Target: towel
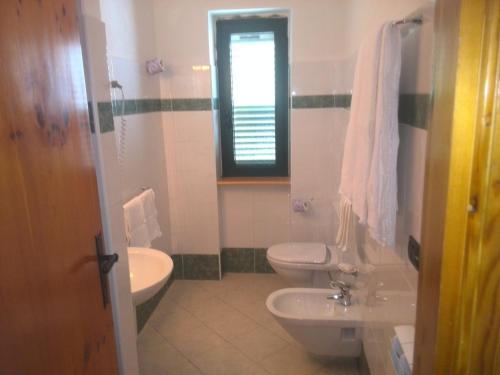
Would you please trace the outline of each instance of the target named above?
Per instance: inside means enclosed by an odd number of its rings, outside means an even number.
[[[356,249],[357,246],[355,228],[356,230],[356,220],[354,215],[353,215],[351,202],[346,198],[342,196],[340,200],[339,217],[339,228],[336,239],[336,245],[338,249],[344,252]]]
[[[149,237],[149,241],[152,241],[157,238],[161,236],[162,234],[157,218],[158,214],[156,207],[155,198],[155,192],[151,189],[147,189],[139,196],[142,200],[144,210],[145,220],[146,225],[148,230]]]
[[[342,197],[348,202],[362,224],[366,222],[367,214],[366,193],[373,143],[373,135],[375,124],[376,98],[377,91],[382,28],[368,37],[361,45],[358,55],[355,74],[349,123],[345,139],[340,186],[339,191]]]
[[[399,86],[401,66],[401,37],[399,28],[391,23],[387,23],[383,30],[379,72],[379,77],[373,150],[367,189],[367,202],[368,210],[367,225],[370,236],[383,246],[394,247],[396,234],[397,198],[397,157],[399,144],[398,117]]]
[[[397,151],[399,143],[397,121],[399,79],[401,62],[401,41],[399,31],[392,23],[386,23],[362,43],[358,56],[355,75],[351,108],[351,114],[346,135],[339,192],[341,196],[341,206],[343,211],[337,242],[341,245],[349,243],[341,240],[349,237],[339,232],[357,223],[352,218],[352,212],[358,217],[359,223],[367,225],[369,234],[378,242],[385,246],[393,246],[395,242],[395,222],[397,207],[397,180],[396,169]],[[352,226],[349,232],[354,232]]]
[[[123,206],[126,236],[129,246],[146,247],[150,247],[151,245],[150,237],[146,222],[146,221],[142,199],[139,197],[135,197]]]

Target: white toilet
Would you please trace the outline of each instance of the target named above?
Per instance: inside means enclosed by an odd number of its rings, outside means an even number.
[[[269,247],[267,251],[267,259],[274,270],[283,278],[295,286],[307,287],[327,285],[329,280],[328,271],[333,271],[337,270],[338,256],[333,246],[328,246],[323,243],[309,243],[292,242],[277,244]]]

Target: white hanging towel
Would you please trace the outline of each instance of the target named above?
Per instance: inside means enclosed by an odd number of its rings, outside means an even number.
[[[398,133],[398,93],[401,59],[401,41],[399,31],[392,23],[386,23],[364,41],[360,47],[357,62],[353,90],[350,119],[345,140],[341,179],[339,191],[341,198],[341,210],[339,231],[336,245],[345,250],[349,247],[355,223],[351,213],[357,214],[360,224],[367,224],[370,235],[382,245],[393,246],[395,241],[395,220],[397,208],[397,182],[396,165],[399,140]]]
[[[144,208],[145,220],[149,235],[149,240],[152,241],[162,235],[162,233],[157,219],[158,213],[156,206],[155,197],[155,192],[151,189],[147,189],[140,195]]]
[[[387,23],[384,27],[382,39],[376,114],[373,151],[368,182],[367,199],[368,213],[367,224],[370,236],[383,246],[394,247],[396,234],[396,219],[398,206],[397,199],[397,160],[399,143],[398,114],[399,87],[401,67],[401,36],[399,28],[391,23]]]
[[[138,196],[127,202],[123,207],[127,241],[129,246],[144,247],[150,247],[151,245],[150,237],[146,222],[142,199]]]

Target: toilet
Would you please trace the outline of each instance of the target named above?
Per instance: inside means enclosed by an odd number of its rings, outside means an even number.
[[[362,343],[362,305],[357,302],[350,306],[343,306],[327,298],[337,291],[333,289],[291,288],[274,291],[266,300],[266,307],[282,327],[309,352],[316,355],[336,358],[341,357],[360,357]]]
[[[334,246],[328,246],[324,243],[291,242],[273,245],[267,249],[267,258],[271,266],[276,272],[279,275],[294,286],[301,287],[315,287],[328,285],[329,277],[328,272],[337,270],[338,256]]]

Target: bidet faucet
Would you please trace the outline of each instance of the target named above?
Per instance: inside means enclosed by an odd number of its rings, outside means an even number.
[[[340,281],[331,281],[330,283],[330,287],[335,288],[339,288],[340,292],[339,293],[335,293],[330,296],[327,296],[327,299],[331,300],[335,300],[338,303],[344,306],[350,306],[351,304],[351,298],[352,296],[350,290],[350,286],[345,283],[346,282]]]

